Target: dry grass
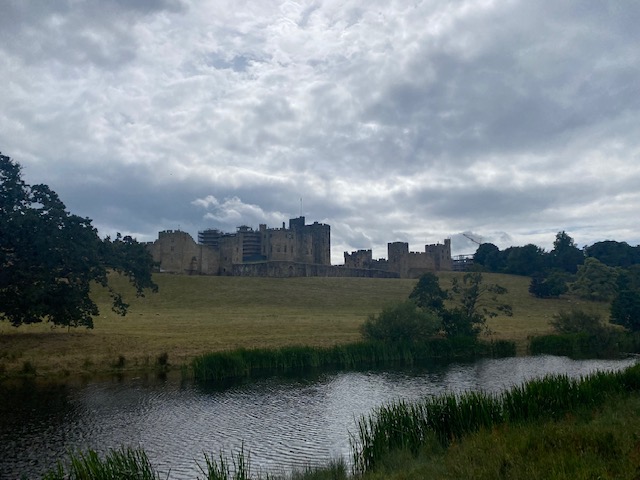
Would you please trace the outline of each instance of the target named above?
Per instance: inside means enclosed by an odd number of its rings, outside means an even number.
[[[121,318],[110,310],[106,293],[101,290],[94,293],[102,314],[95,321],[95,329],[52,329],[46,324],[15,328],[0,322],[0,374],[21,371],[26,362],[35,367],[38,374],[69,374],[102,372],[113,369],[123,356],[125,370],[152,367],[162,353],[167,353],[169,363],[175,366],[185,364],[195,356],[203,353],[240,347],[275,347],[287,345],[327,346],[359,340],[359,327],[367,317],[391,302],[406,299],[415,284],[415,280],[348,278],[304,278],[282,279],[224,277],[198,277],[159,275],[154,278],[160,287],[160,293],[136,300],[130,293],[131,306],[129,315]],[[576,299],[538,300],[528,294],[529,279],[524,277],[485,274],[486,280],[499,283],[510,290],[506,300],[513,305],[514,316],[510,318],[500,317],[489,321],[494,338],[516,340],[521,353],[525,352],[527,337],[551,331],[547,321],[561,308],[569,308]],[[452,273],[443,273],[440,281],[444,289],[449,287]],[[607,305],[582,302],[588,308],[606,312]],[[114,279],[125,287],[122,279]]]

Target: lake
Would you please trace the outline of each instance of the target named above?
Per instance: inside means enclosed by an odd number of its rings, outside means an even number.
[[[102,452],[122,446],[143,447],[155,467],[171,479],[194,479],[202,475],[197,464],[204,466],[204,452],[217,458],[221,450],[229,456],[243,447],[250,455],[252,471],[280,473],[341,457],[350,462],[349,432],[354,432],[357,419],[383,404],[397,399],[414,400],[439,393],[478,390],[496,393],[532,378],[552,373],[563,373],[576,377],[598,370],[618,370],[635,363],[635,359],[615,360],[572,360],[564,357],[539,356],[479,360],[472,363],[459,363],[399,371],[334,372],[294,378],[273,377],[244,382],[223,388],[198,385],[180,378],[179,374],[160,379],[153,375],[86,381],[75,380],[66,384],[46,385],[30,382],[0,386],[0,478],[20,478],[21,473],[38,479],[71,451],[93,449]]]

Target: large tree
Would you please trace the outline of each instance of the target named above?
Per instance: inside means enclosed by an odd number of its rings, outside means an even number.
[[[557,232],[553,250],[550,253],[550,267],[556,269],[574,274],[577,272],[579,266],[584,263],[584,253],[576,245],[574,241],[565,231]]]
[[[114,311],[124,315],[128,307],[120,294],[109,286],[109,271],[127,276],[134,287],[138,296],[143,296],[145,290],[158,290],[151,276],[153,261],[148,251],[131,237],[102,240],[88,218],[83,218],[69,213],[57,194],[44,184],[27,185],[22,178],[21,166],[7,156],[0,155],[0,318],[17,325],[48,321],[55,325],[93,327],[93,316],[98,315],[98,307],[90,296],[90,288],[96,283],[108,289],[112,298]]]
[[[575,282],[571,285],[571,291],[580,297],[588,300],[603,301],[610,301],[617,295],[618,289],[617,281],[620,270],[608,266],[593,257],[588,257],[578,269]]]

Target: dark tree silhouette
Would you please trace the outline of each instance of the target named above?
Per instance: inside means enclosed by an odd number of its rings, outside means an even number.
[[[95,283],[108,288],[113,301],[113,310],[120,314],[125,315],[128,307],[120,294],[109,286],[108,273],[113,271],[127,276],[135,288],[137,296],[143,296],[145,290],[158,291],[151,275],[153,260],[146,248],[130,237],[101,240],[89,219],[70,214],[56,193],[45,184],[28,185],[22,180],[21,166],[8,157],[0,154],[0,318],[17,325],[47,321],[55,325],[93,327],[93,317],[100,312],[90,296],[91,285]]]

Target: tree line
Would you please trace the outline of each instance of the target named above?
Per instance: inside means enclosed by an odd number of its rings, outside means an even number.
[[[551,298],[570,293],[587,300],[606,302],[611,302],[611,322],[621,325],[633,331],[640,331],[640,246],[631,246],[626,243],[609,240],[598,242],[580,249],[565,231],[557,232],[552,251],[547,252],[537,246],[530,244],[520,247],[510,247],[502,251],[496,246],[490,243],[480,244],[474,256],[474,270],[522,275],[531,277],[529,292],[539,298]]]
[[[597,242],[590,246],[586,246],[582,249],[578,248],[574,241],[564,230],[557,233],[552,250],[548,252],[532,243],[524,246],[513,246],[501,251],[497,246],[491,243],[484,243],[479,246],[474,255],[474,264],[482,267],[482,271],[530,276],[544,272],[555,271],[575,274],[586,258],[593,258],[607,266],[617,268],[628,268],[634,265],[640,264],[640,246],[631,246],[626,243],[609,240]]]

